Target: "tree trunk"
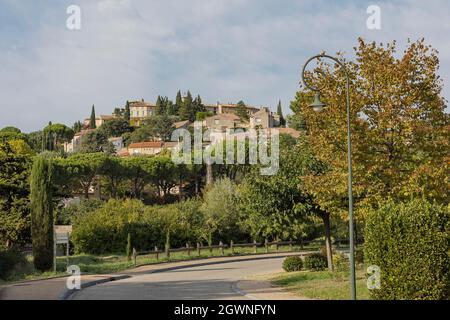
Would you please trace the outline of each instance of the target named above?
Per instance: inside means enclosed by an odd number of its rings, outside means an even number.
[[[179,183],[179,201],[181,202],[183,199],[183,187],[182,182],[183,184],[182,177],[180,174]]]
[[[212,164],[207,164],[206,167],[207,171],[206,178],[206,185],[208,185],[212,184],[213,180]]]
[[[326,251],[327,255],[328,269],[331,273],[333,270],[332,250],[331,237],[330,218],[329,213],[324,213],[320,214],[324,224],[325,238]]]
[[[84,195],[86,199],[89,199],[89,190],[90,186],[89,184],[85,186],[84,187]]]
[[[195,194],[198,195],[199,193],[199,180],[197,176],[195,179]]]

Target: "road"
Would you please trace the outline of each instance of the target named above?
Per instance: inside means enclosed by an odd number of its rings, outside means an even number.
[[[283,257],[269,257],[263,259],[221,263],[204,265],[191,266],[174,270],[139,274],[134,275],[130,278],[98,285],[84,289],[72,295],[71,299],[80,300],[88,300],[92,299],[101,300],[125,300],[129,299],[138,300],[183,300],[187,299],[198,300],[207,300],[228,299],[235,300],[258,299],[291,299],[298,298],[273,287],[266,281],[249,280],[248,278],[260,275],[281,272]]]

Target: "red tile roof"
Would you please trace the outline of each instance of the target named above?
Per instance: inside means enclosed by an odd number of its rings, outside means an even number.
[[[128,148],[162,148],[163,144],[163,142],[159,141],[150,141],[148,142],[142,142],[134,143],[130,144]]]

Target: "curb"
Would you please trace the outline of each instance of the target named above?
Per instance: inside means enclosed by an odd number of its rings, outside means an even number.
[[[113,276],[101,279],[91,281],[87,282],[81,284],[81,288],[79,289],[67,289],[59,296],[59,300],[67,300],[75,293],[89,287],[104,283],[109,282],[130,278],[132,276],[126,275],[116,275],[118,276]]]

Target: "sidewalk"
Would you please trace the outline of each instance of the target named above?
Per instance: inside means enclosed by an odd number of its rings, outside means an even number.
[[[82,275],[81,280],[82,286],[94,281],[98,281],[105,282],[121,276],[130,276],[149,273],[161,272],[194,266],[198,266],[228,262],[251,260],[266,259],[295,255],[303,255],[311,252],[284,252],[286,253],[263,254],[228,257],[220,257],[174,262],[166,262],[158,264],[146,265],[123,271],[118,274],[88,275]],[[59,278],[47,279],[8,284],[0,287],[0,300],[58,300],[67,295],[66,283],[67,277],[61,277]],[[248,283],[244,286],[248,290]],[[257,288],[253,288],[251,291],[257,290]]]

